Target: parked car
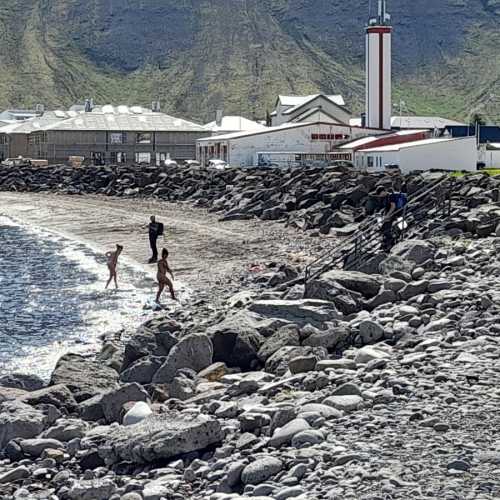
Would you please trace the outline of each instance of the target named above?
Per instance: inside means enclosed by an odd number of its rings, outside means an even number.
[[[229,168],[229,167],[228,163],[222,160],[218,159],[211,159],[213,160],[209,160],[208,167],[209,169],[222,170]]]
[[[171,159],[167,159],[163,161],[164,166],[169,167],[173,167],[178,166],[177,162]]]
[[[199,162],[196,160],[186,160],[183,165],[189,168],[197,168],[201,167],[200,162]]]

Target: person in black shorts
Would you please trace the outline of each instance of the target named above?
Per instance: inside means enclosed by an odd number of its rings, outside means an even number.
[[[149,226],[148,225],[149,231],[149,237],[150,245],[152,252],[152,256],[148,262],[151,263],[157,263],[158,259],[157,239],[164,234],[164,227],[162,223],[156,221],[155,216],[151,216]]]

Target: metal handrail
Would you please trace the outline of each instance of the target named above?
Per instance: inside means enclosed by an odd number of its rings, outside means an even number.
[[[342,242],[339,246],[322,254],[307,266],[306,265],[304,280],[306,286],[309,281],[321,274],[327,269],[340,266],[352,268],[354,263],[358,264],[360,259],[368,255],[368,249],[370,254],[380,248],[381,242],[378,218],[376,215],[365,220],[353,234]],[[421,201],[428,200],[429,195],[436,192],[447,184],[450,180],[449,176],[444,175],[430,185],[425,186],[413,193],[405,207],[395,212],[394,217],[402,217],[403,221],[403,227],[414,221],[416,213],[422,213],[424,208],[428,210],[431,206],[436,206],[436,199],[429,200],[427,204],[419,207],[418,205]],[[409,218],[410,214],[414,217]]]

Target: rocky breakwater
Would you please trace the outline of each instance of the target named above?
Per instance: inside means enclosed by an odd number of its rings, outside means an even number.
[[[174,318],[157,318],[142,325],[125,344],[107,342],[96,359],[70,355],[61,358],[47,386],[33,377],[13,376],[0,379],[0,481],[3,498],[29,498],[59,500],[229,500],[235,499],[286,500],[390,498],[498,498],[500,372],[499,241],[491,237],[475,241],[445,239],[399,243],[375,275],[333,270],[316,279],[303,299],[303,285],[277,286],[273,279],[228,301],[228,306],[201,324],[188,326]]]
[[[232,168],[224,171],[177,167],[111,166],[86,166],[79,168],[58,165],[41,168],[28,166],[12,168],[0,166],[0,190],[27,192],[54,192],[72,195],[91,194],[124,197],[143,197],[176,202],[189,202],[219,214],[222,220],[259,218],[263,220],[283,220],[293,227],[305,230],[313,229],[325,234],[332,232],[347,234],[353,232],[365,215],[365,207],[374,188],[380,184],[390,185],[395,181],[400,184],[402,180],[383,174],[364,174],[340,167],[295,169],[259,168]],[[411,176],[404,180],[410,194],[433,180],[427,176]]]

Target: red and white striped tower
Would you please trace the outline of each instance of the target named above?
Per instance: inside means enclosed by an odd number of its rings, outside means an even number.
[[[386,129],[391,129],[392,103],[391,88],[392,84],[391,65],[391,51],[392,27],[390,23],[390,16],[386,10],[386,0],[378,0],[378,17],[370,20],[369,25],[366,29],[366,125],[373,128]]]

